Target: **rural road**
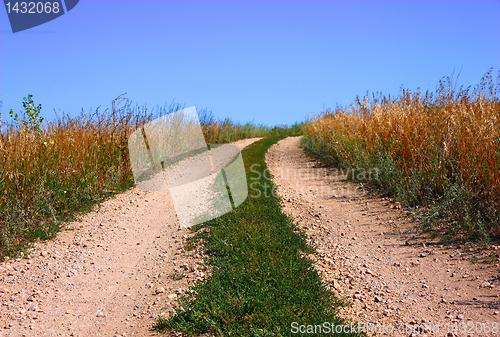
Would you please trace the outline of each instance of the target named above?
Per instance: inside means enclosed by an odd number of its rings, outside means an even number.
[[[333,169],[315,168],[315,163],[305,156],[300,146],[300,137],[289,137],[274,145],[268,152],[266,161],[282,199],[284,211],[293,217],[317,245],[320,256],[311,258],[317,260],[316,267],[323,275],[325,285],[332,288],[338,296],[353,302],[353,306],[342,309],[341,314],[358,322],[365,322],[367,326],[372,322],[394,328],[394,332],[386,335],[397,336],[400,330],[410,335],[414,326],[422,325],[426,331],[419,335],[446,336],[450,333],[461,336],[498,336],[500,333],[484,333],[484,329],[500,326],[500,287],[498,262],[489,264],[468,262],[472,258],[461,250],[429,239],[428,235],[417,235],[414,224],[407,220],[402,207],[383,198],[370,196],[362,185],[341,181],[346,178]],[[492,252],[486,252],[477,257],[479,261],[489,258],[491,254],[498,256],[500,246]],[[375,170],[365,174],[376,174]]]
[[[447,336],[446,324],[500,323],[500,297],[497,264],[470,263],[469,258],[456,248],[447,247],[416,234],[411,223],[402,216],[403,211],[397,204],[367,195],[359,184],[343,182],[332,170],[316,168],[299,147],[300,137],[290,137],[274,145],[267,154],[266,160],[283,201],[284,211],[294,217],[299,224],[318,245],[317,268],[323,275],[325,285],[332,288],[338,295],[353,302],[352,306],[341,310],[341,315],[359,321],[411,326],[422,323],[430,330],[440,322],[440,332],[425,331],[427,335]],[[172,312],[177,294],[187,287],[188,282],[204,278],[209,271],[201,262],[202,258],[196,251],[187,253],[182,248],[183,239],[188,236],[188,229],[179,229],[169,192],[145,192],[134,188],[107,201],[90,213],[83,215],[80,222],[73,222],[53,240],[36,244],[28,259],[11,260],[0,263],[0,336],[161,336],[150,330],[159,315],[165,316]],[[257,139],[235,142],[241,149]],[[489,336],[493,334],[475,333],[471,336]]]

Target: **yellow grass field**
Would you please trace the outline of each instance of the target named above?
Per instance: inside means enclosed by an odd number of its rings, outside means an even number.
[[[500,72],[496,82],[490,70],[475,88],[453,88],[450,78],[441,80],[435,93],[423,93],[402,89],[398,97],[375,95],[358,100],[346,109],[342,108],[324,112],[307,124],[303,145],[306,150],[319,158],[326,164],[360,171],[377,168],[379,174],[368,181],[383,191],[410,206],[425,205],[424,229],[446,228],[449,234],[471,236],[487,242],[492,235],[499,235],[500,225]],[[358,180],[369,179],[359,173]]]
[[[64,115],[55,121],[42,124],[26,115],[19,123],[5,126],[0,132],[0,256],[13,256],[23,251],[32,240],[52,238],[60,228],[61,223],[105,198],[132,186],[134,182],[131,170],[128,149],[128,138],[138,128],[158,117],[181,109],[181,105],[173,105],[157,109],[155,113],[143,107],[132,106],[131,102],[119,96],[113,102],[111,111],[84,113],[77,117]],[[283,132],[285,127],[271,128],[247,123],[243,125],[227,120],[216,119],[210,111],[201,110],[199,114],[201,126],[207,143],[224,143],[246,138],[260,137]]]

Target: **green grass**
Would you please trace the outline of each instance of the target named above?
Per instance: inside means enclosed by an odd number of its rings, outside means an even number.
[[[266,168],[264,159],[267,149],[282,137],[265,138],[245,148],[242,153],[244,159],[248,183],[259,190],[249,190],[249,196],[242,205],[231,212],[192,229],[198,233],[194,236],[194,241],[203,239],[204,251],[208,256],[204,262],[211,266],[212,272],[209,278],[190,287],[191,291],[180,297],[180,306],[172,317],[168,319],[159,318],[156,327],[157,331],[179,331],[192,334],[211,333],[220,336],[291,336],[291,323],[296,322],[300,324],[319,324],[326,322],[337,324],[347,324],[337,316],[339,308],[344,304],[329,290],[322,285],[320,276],[313,266],[313,261],[305,257],[305,254],[315,253],[315,248],[307,243],[305,234],[296,226],[291,218],[282,213],[279,199],[272,196],[268,186],[273,183],[265,179],[263,174],[259,175],[250,171],[250,165],[262,173]],[[267,187],[267,198],[264,192]]]

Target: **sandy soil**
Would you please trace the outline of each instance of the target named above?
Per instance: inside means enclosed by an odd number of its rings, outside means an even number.
[[[134,188],[103,203],[93,211],[81,217],[81,221],[69,223],[65,231],[60,232],[55,240],[37,243],[27,259],[10,260],[0,263],[0,336],[159,336],[150,329],[160,315],[167,316],[173,309],[177,295],[188,287],[188,283],[205,277],[208,270],[201,262],[203,258],[195,251],[188,254],[183,250],[183,241],[189,234],[189,228],[180,228],[169,192],[147,192]],[[255,138],[232,143],[242,148],[259,139]]]
[[[275,176],[274,183],[278,185],[278,194],[282,196],[284,211],[292,216],[306,230],[308,237],[318,245],[319,257],[311,257],[317,261],[316,268],[322,273],[325,284],[333,289],[338,296],[351,301],[353,305],[341,311],[342,316],[380,328],[384,324],[395,329],[391,335],[410,335],[419,324],[425,330],[419,335],[446,336],[498,336],[500,333],[484,333],[478,322],[490,326],[500,326],[500,285],[498,264],[470,263],[471,256],[467,255],[458,247],[450,246],[416,233],[413,223],[406,219],[401,206],[383,198],[368,195],[362,185],[340,181],[345,177],[336,174],[335,170],[314,167],[314,162],[307,158],[299,147],[300,137],[292,137],[281,141],[269,150],[266,158],[271,174]],[[499,246],[493,253],[498,256]]]

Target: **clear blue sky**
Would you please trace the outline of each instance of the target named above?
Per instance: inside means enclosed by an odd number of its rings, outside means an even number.
[[[54,109],[76,115],[82,110],[110,107],[112,99],[125,92],[132,101],[152,108],[174,101],[188,107],[209,108],[218,117],[241,122],[252,121],[269,125],[293,124],[336,104],[345,105],[370,90],[393,95],[397,94],[401,85],[412,90],[418,88],[434,90],[440,77],[461,71],[457,84],[474,85],[492,66],[497,73],[500,68],[500,1],[475,0],[471,1],[286,1],[282,0],[256,1],[128,1],[82,0],[72,11],[50,22],[23,32],[12,34],[5,9],[0,8],[0,98],[3,102],[2,115],[5,120],[11,108],[18,112],[22,110],[22,97],[32,94],[36,104],[42,103],[42,115],[47,119],[55,119]]]

